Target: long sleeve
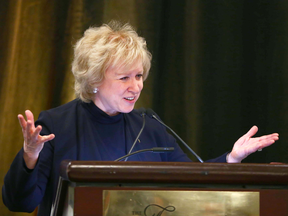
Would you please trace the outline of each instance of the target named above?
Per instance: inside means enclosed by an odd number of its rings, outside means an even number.
[[[30,173],[25,167],[25,163],[23,159],[23,149],[17,154],[8,172],[5,177],[4,181],[4,185],[2,189],[2,196],[4,204],[12,211],[17,211],[32,212],[38,204],[35,205],[33,202],[33,197],[38,195],[31,191],[35,191],[35,185],[37,181],[37,174],[39,167],[38,162],[36,166]],[[40,200],[42,199],[37,199]]]
[[[33,170],[29,170],[26,166],[25,162],[23,158],[23,147],[19,152],[12,163],[10,168],[6,175],[4,180],[4,184],[2,188],[2,195],[3,203],[7,206],[9,210],[14,211],[29,212],[33,212],[36,207],[40,204],[45,193],[48,180],[50,175],[52,160],[53,148],[52,150],[51,142],[46,142],[43,149],[40,153],[36,166]],[[49,130],[46,123],[41,122],[43,128],[41,134],[48,134]],[[43,112],[40,116],[44,116]],[[36,124],[40,124],[37,121]]]

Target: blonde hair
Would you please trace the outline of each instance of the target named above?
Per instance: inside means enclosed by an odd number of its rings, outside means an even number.
[[[128,24],[123,25],[117,21],[113,21],[108,24],[104,24],[99,27],[91,27],[85,31],[84,35],[76,44],[74,48],[74,59],[72,65],[72,72],[75,78],[75,93],[78,98],[85,102],[90,102],[93,95],[93,89],[100,86],[105,77],[105,73],[108,67],[117,65],[118,66],[130,66],[137,61],[142,61],[143,71],[143,80],[145,80],[148,76],[151,65],[152,56],[147,48],[145,39],[139,36],[133,28],[133,27]]]

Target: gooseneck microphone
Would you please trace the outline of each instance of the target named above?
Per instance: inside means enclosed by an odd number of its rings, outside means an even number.
[[[125,156],[123,157],[127,159],[124,160],[127,161],[129,156],[131,156],[131,153],[134,147],[137,142],[137,141],[142,133],[143,130],[145,126],[145,120],[146,112],[145,107],[144,109],[143,107],[138,110],[139,111],[141,116],[142,116],[143,120],[142,126],[134,142],[127,155],[129,155],[125,157]]]
[[[174,147],[153,147],[155,148],[148,149],[144,149],[136,151],[132,153],[130,153],[115,160],[116,161],[120,161],[133,155],[138,154],[145,152],[161,153],[166,153],[174,151]]]
[[[149,117],[153,118],[159,122],[161,124],[171,131],[185,146],[202,164],[203,162],[203,161],[189,146],[174,132],[170,127],[165,124],[159,119],[158,118],[156,115],[156,114],[152,109],[148,108],[146,112],[146,113]]]

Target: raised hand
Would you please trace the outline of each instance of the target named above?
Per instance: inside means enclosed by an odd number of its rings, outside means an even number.
[[[25,161],[26,165],[29,169],[33,169],[35,166],[39,156],[39,154],[43,148],[45,142],[47,142],[53,139],[54,139],[55,135],[53,134],[42,136],[40,134],[42,128],[39,124],[36,128],[35,126],[33,113],[29,110],[26,110],[25,113],[27,120],[26,122],[25,118],[20,114],[18,115],[18,119],[22,130],[24,141],[24,147],[23,145],[24,152],[23,157]]]
[[[227,160],[228,163],[238,163],[242,161],[245,158],[252,153],[253,153],[258,150],[260,151],[264,148],[271,145],[272,144],[279,139],[279,134],[277,133],[266,135],[259,137],[252,138],[257,132],[258,131],[258,127],[257,126],[253,126],[246,134],[241,137],[236,141],[230,154],[228,155]]]

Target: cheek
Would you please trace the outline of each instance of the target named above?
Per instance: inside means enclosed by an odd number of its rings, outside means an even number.
[[[142,81],[139,85],[139,87],[142,91],[144,85]]]

